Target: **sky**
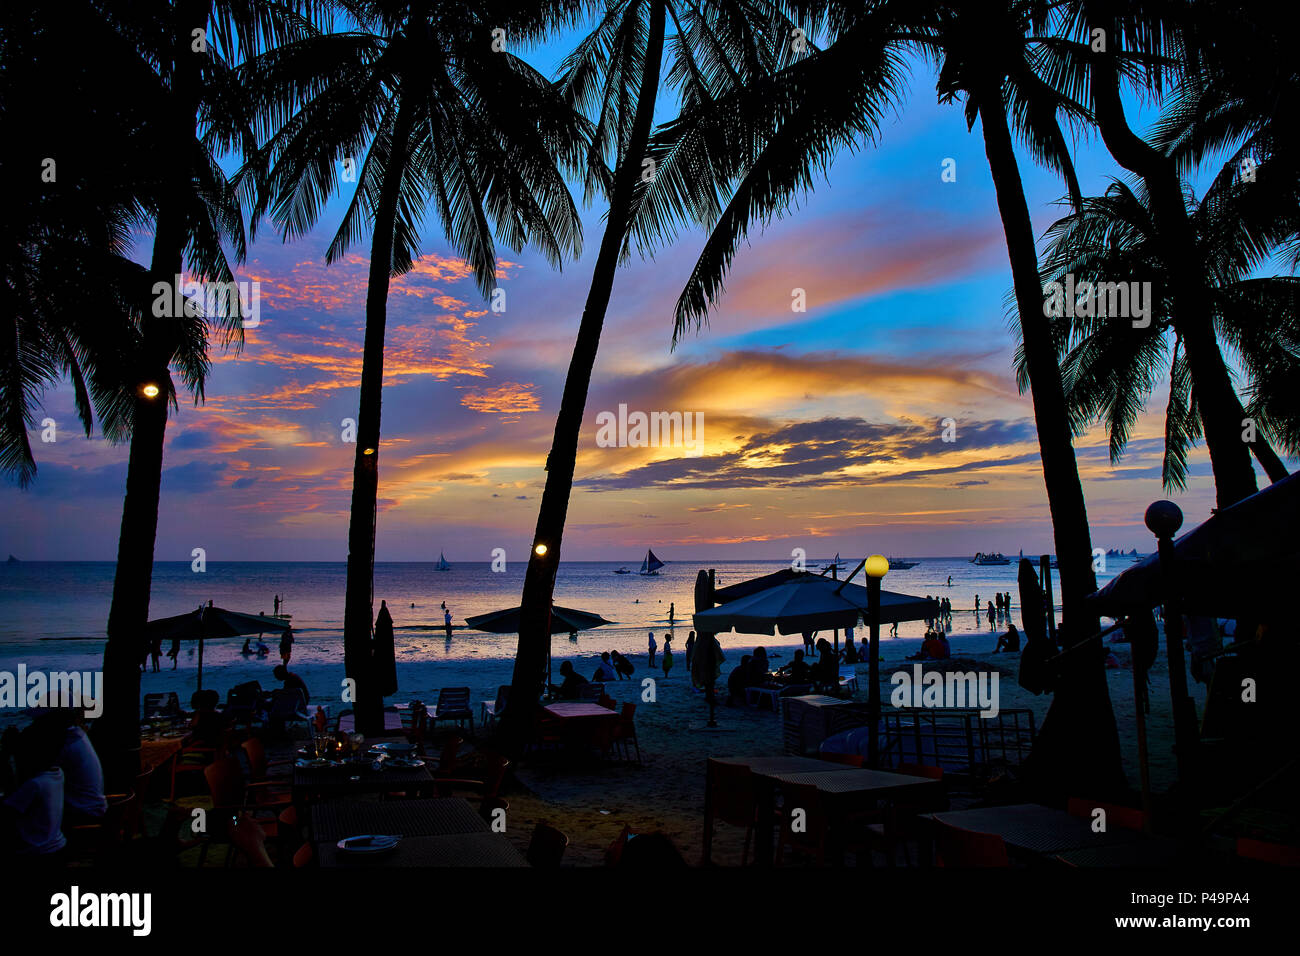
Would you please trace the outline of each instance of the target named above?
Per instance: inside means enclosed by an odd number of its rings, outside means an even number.
[[[902,111],[887,118],[880,146],[840,155],[812,194],[741,247],[711,322],[672,347],[672,309],[703,242],[701,232],[685,232],[652,260],[634,259],[618,273],[589,395],[562,554],[569,560],[637,561],[650,545],[663,560],[788,558],[791,553],[920,556],[1054,550],[1030,396],[1018,394],[1012,366],[1015,339],[1007,320],[1010,269],[979,127],[968,133],[959,106],[937,104],[932,74],[917,66]],[[488,561],[496,547],[520,557],[528,552],[545,478],[544,464],[603,222],[600,205],[584,209],[584,255],[558,272],[533,251],[498,253],[505,312],[492,312],[430,215],[417,264],[392,287],[389,300],[376,560]],[[348,196],[333,198],[313,233],[286,245],[268,228],[252,246],[238,278],[261,283],[261,320],[237,354],[218,349],[203,404],[183,400],[167,431],[156,560],[186,560],[200,546],[211,560],[345,560],[354,445],[343,441],[343,420],[357,415],[368,244],[328,267],[323,257]],[[112,560],[116,553],[128,449],[80,432],[66,386],[46,393],[43,413],[57,422],[57,441],[44,444],[33,430],[39,471],[29,490],[0,485],[0,551],[29,560]],[[1075,442],[1096,547],[1152,550],[1141,516],[1150,501],[1172,496],[1192,525],[1208,516],[1214,499],[1207,454],[1196,449],[1186,492],[1168,495],[1159,481],[1165,391],[1157,390],[1122,462],[1111,464],[1104,432],[1095,428]],[[679,447],[603,447],[597,443],[599,414],[628,410],[703,415],[700,455]],[[1063,214],[1061,183],[1019,154],[1037,235]],[[1084,195],[1100,193],[1120,171],[1095,139],[1075,144]],[[524,56],[549,75],[569,37]],[[804,290],[806,312],[792,311],[796,288]],[[948,159],[955,160],[956,182],[940,177]]]

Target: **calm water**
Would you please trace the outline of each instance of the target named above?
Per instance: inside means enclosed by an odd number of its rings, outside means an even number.
[[[208,563],[206,573],[194,573],[187,562],[159,562],[154,571],[151,618],[184,613],[211,599],[219,606],[252,613],[271,612],[274,595],[282,596],[299,640],[294,655],[340,656],[346,567],[343,563]],[[513,657],[515,635],[492,635],[467,629],[465,617],[519,604],[525,563],[511,563],[505,572],[493,573],[488,562],[456,562],[449,571],[438,572],[432,563],[380,563],[375,570],[375,599],[388,601],[404,651],[441,659],[475,659]],[[99,652],[110,603],[114,568],[111,562],[28,562],[0,566],[0,657],[20,654],[29,659]],[[558,572],[555,603],[601,614],[617,624],[588,634],[607,646],[643,652],[647,632],[667,629],[670,604],[675,604],[678,648],[690,627],[694,580],[700,567],[715,567],[719,587],[787,567],[785,561],[670,562],[657,576],[643,577],[634,573],[640,562],[564,562]],[[975,566],[966,557],[925,559],[914,569],[890,571],[883,587],[912,595],[949,597],[954,607],[954,633],[988,632],[988,622],[972,613],[976,594],[985,602],[997,591],[1011,592],[1014,607],[1019,605],[1015,563],[1005,566]],[[1102,583],[1132,564],[1133,558],[1108,558]],[[456,629],[452,641],[445,641],[440,603],[446,601]],[[755,636],[719,635],[724,646],[755,644]],[[916,622],[900,626],[900,637],[920,637],[925,625]],[[800,644],[800,637],[763,639],[765,644]],[[810,568],[820,568],[829,558],[808,561]],[[613,574],[618,567],[629,567],[631,575]],[[235,655],[239,644],[232,643],[227,652]],[[559,635],[557,648],[567,640]]]

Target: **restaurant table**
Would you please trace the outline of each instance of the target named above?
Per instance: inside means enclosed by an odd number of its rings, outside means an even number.
[[[774,790],[781,785],[815,786],[833,826],[849,814],[873,808],[881,800],[895,800],[901,798],[923,798],[942,791],[942,783],[934,779],[885,771],[850,767],[839,765],[835,771],[823,767],[814,772],[754,772],[756,781],[769,784],[759,789],[758,813],[759,825],[756,834],[756,853],[762,852],[766,858],[755,857],[761,862],[771,861],[774,827]]]
[[[293,786],[296,796],[337,796],[353,794],[404,791],[414,791],[427,794],[434,792],[435,782],[427,766],[415,768],[390,768],[375,772],[369,765],[322,768],[295,768],[293,774]]]
[[[342,851],[337,846],[337,841],[317,843],[319,865],[323,867],[509,867],[524,867],[528,865],[523,855],[501,834],[488,832],[455,834],[442,836],[422,836],[404,837],[392,851],[371,854]]]
[[[150,768],[155,768],[163,766],[181,750],[188,733],[180,733],[153,737],[145,736],[141,738],[140,751],[140,763],[142,772]]]
[[[334,842],[349,837],[368,833],[399,834],[410,837],[441,836],[469,833],[490,832],[488,825],[465,799],[458,798],[423,798],[381,801],[363,800],[341,800],[314,805],[309,813],[313,839],[324,842]]]
[[[848,765],[806,757],[782,755],[749,757],[741,756],[708,758],[707,764],[723,764],[746,767],[754,774],[824,772],[828,773],[847,771],[855,769]],[[709,861],[711,857],[713,829],[712,822],[713,814],[712,773],[706,765],[706,776],[703,841],[704,860]],[[769,842],[767,859],[771,859],[771,847]],[[760,853],[756,843],[756,859]],[[764,787],[770,791],[770,781]],[[769,829],[768,837],[770,842],[771,833]]]
[[[1093,832],[1089,821],[1055,809],[1036,804],[1015,805],[944,812],[925,815],[921,818],[969,830],[1001,836],[1010,854],[1033,857],[1042,857],[1071,851],[1138,843],[1153,839],[1138,832],[1115,827],[1103,832]]]
[[[580,702],[564,702],[547,705],[544,710],[552,716],[561,720],[569,720],[587,718],[618,719],[619,713],[594,703]]]
[[[1065,851],[1053,856],[1054,861],[1073,867],[1123,867],[1127,868],[1164,867],[1179,865],[1194,865],[1208,861],[1198,860],[1177,842],[1162,838],[1151,837],[1134,842],[1091,847]]]

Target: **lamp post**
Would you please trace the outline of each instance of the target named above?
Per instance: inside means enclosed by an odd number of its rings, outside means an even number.
[[[1176,558],[1172,537],[1183,524],[1183,513],[1173,501],[1161,500],[1150,505],[1144,516],[1144,523],[1157,539],[1161,583],[1164,600],[1163,615],[1175,736],[1175,749],[1180,781],[1189,782],[1197,739],[1195,705],[1188,692],[1183,645],[1183,623],[1176,591]]]
[[[869,680],[868,703],[871,731],[868,743],[868,765],[873,768],[878,767],[879,753],[878,736],[881,704],[880,700],[878,656],[880,632],[880,605],[881,581],[890,569],[886,557],[877,554],[865,559],[864,568],[867,578],[868,600],[869,654]]]

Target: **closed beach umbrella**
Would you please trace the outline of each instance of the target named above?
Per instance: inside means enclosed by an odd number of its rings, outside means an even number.
[[[376,618],[374,633],[373,665],[380,695],[386,697],[396,693],[398,688],[396,671],[393,621],[385,603],[381,601],[381,608]]]
[[[727,602],[694,614],[696,630],[715,634],[733,630],[753,634],[798,634],[807,631],[845,629],[855,626],[868,608],[868,591],[865,587],[806,572],[787,571],[768,576],[767,586],[751,591],[747,586],[763,581],[746,582],[716,592],[715,600]],[[889,591],[880,593],[880,622],[884,624],[932,618],[938,615],[938,601]]]
[[[284,621],[258,614],[247,614],[213,606],[209,604],[191,612],[148,622],[145,629],[145,637],[151,643],[156,640],[197,640],[199,644],[198,673],[198,689],[202,690],[202,669],[204,640],[268,633],[279,634],[290,630],[291,626]]]

